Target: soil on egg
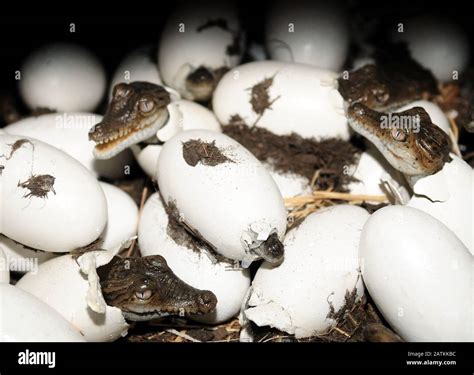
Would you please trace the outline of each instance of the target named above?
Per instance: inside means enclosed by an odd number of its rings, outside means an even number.
[[[223,132],[241,144],[254,154],[259,160],[269,163],[275,170],[284,173],[292,173],[304,176],[311,181],[317,171],[318,175],[314,188],[318,190],[324,190],[331,189],[335,191],[345,192],[349,182],[355,180],[348,172],[350,167],[356,164],[362,151],[362,146],[346,141],[334,138],[330,138],[319,141],[304,138],[294,133],[282,136],[277,135],[264,128],[246,126],[240,117],[233,116],[231,123],[223,127]]]
[[[211,142],[205,142],[200,139],[193,139],[182,143],[183,157],[187,164],[194,167],[199,163],[203,165],[210,166],[215,166],[228,162],[235,162],[226,156],[225,156],[221,149],[215,145],[215,141]]]

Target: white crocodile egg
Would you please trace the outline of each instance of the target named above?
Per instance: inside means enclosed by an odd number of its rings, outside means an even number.
[[[396,112],[400,112],[416,107],[421,107],[426,110],[431,119],[432,123],[436,125],[440,128],[447,134],[452,138],[452,133],[449,121],[447,117],[444,113],[442,109],[436,104],[425,100],[417,100],[397,109]]]
[[[419,210],[403,206],[388,206],[377,211],[370,217],[363,229],[360,244],[360,257],[363,279],[369,293],[386,320],[405,341],[472,341],[474,337],[473,331],[472,276],[474,268],[474,259],[467,249],[449,229],[435,218]]]
[[[169,220],[161,199],[158,193],[154,193],[147,201],[141,215],[138,234],[139,245],[142,256],[157,255],[163,256],[174,273],[182,280],[195,288],[212,291],[217,297],[217,307],[211,314],[191,316],[192,319],[210,324],[217,324],[227,321],[239,313],[244,296],[250,284],[250,276],[248,270],[234,269],[232,263],[219,261],[204,248],[184,241],[182,236],[173,237],[170,233],[174,233],[169,227]]]
[[[448,82],[458,78],[469,62],[469,40],[466,34],[460,26],[447,19],[435,16],[427,15],[422,15],[407,20],[396,26],[397,30],[393,31],[394,39],[406,42],[413,58],[426,68],[430,69],[437,79],[444,82]],[[398,32],[401,25],[403,28],[403,32]],[[457,78],[452,75],[456,72]]]
[[[0,310],[2,314],[0,322],[0,342],[85,342],[84,337],[55,310],[37,298],[15,286],[4,283],[0,283]]]
[[[12,271],[23,273],[35,270],[38,265],[56,256],[55,254],[47,251],[41,251],[26,247],[20,243],[14,241],[7,237],[0,235],[0,250],[2,250],[5,255],[8,267]]]
[[[0,140],[0,152],[7,157],[1,162],[3,167],[0,182],[2,187],[1,204],[2,214],[9,219],[1,222],[0,232],[6,236],[29,247],[52,252],[68,252],[76,248],[85,246],[96,240],[104,230],[107,218],[107,206],[105,197],[98,181],[82,164],[60,150],[36,139],[3,134]]]
[[[259,326],[270,326],[294,335],[298,338],[303,338],[326,332],[337,323],[335,315],[351,308],[363,295],[364,290],[359,271],[358,251],[361,230],[369,216],[366,210],[359,207],[347,205],[338,205],[317,211],[311,214],[297,227],[289,231],[285,238],[285,257],[281,265],[275,266],[265,262],[258,270],[252,283],[248,305],[244,311],[245,317]]]
[[[167,107],[169,114],[169,118],[165,125],[159,129],[156,135],[159,142],[165,142],[181,131],[195,129],[205,129],[215,131],[221,131],[220,125],[213,112],[201,105],[192,101],[182,99],[171,102]],[[133,145],[131,148],[140,167],[151,177],[155,177],[159,153],[162,147],[162,144],[152,144],[144,145]]]
[[[343,108],[343,99],[335,87],[337,75],[333,72],[312,67],[307,65],[286,63],[271,61],[259,61],[245,64],[237,67],[225,74],[216,87],[213,98],[213,109],[220,123],[226,125],[237,119],[244,122],[250,127],[255,126],[264,128],[278,135],[287,135],[293,132],[307,138],[313,137],[318,140],[324,138],[335,137],[347,140],[350,134]]]
[[[190,130],[179,133],[166,143],[161,150],[158,162],[158,182],[161,193],[167,204],[174,202],[185,223],[196,230],[205,239],[215,247],[217,252],[230,259],[252,261],[259,257],[251,250],[273,233],[277,233],[278,237],[282,238],[286,229],[286,211],[283,200],[277,186],[264,166],[244,147],[229,137],[221,133],[204,130]]]
[[[21,96],[30,109],[40,108],[47,108],[59,111],[92,111],[98,106],[104,94],[106,87],[106,77],[105,72],[99,60],[89,51],[77,45],[60,43],[44,46],[32,53],[26,60],[21,69],[21,78],[18,83]]]
[[[10,280],[9,267],[8,261],[6,256],[2,248],[0,246],[0,283],[9,283]]]
[[[29,117],[8,125],[4,129],[7,133],[29,137],[32,137],[58,148],[71,156],[80,162],[90,171],[97,176],[101,176],[113,179],[119,178],[124,176],[125,167],[131,165],[133,161],[133,157],[129,150],[125,150],[109,160],[99,160],[94,158],[93,151],[95,144],[93,141],[89,141],[88,134],[91,128],[102,120],[102,116],[91,113],[73,113],[60,113],[46,114],[36,117]]]
[[[338,71],[342,68],[348,54],[349,42],[349,35],[346,18],[341,6],[320,2],[305,2],[303,6],[282,1],[278,1],[271,6],[266,22],[265,33],[265,45],[272,60],[308,64],[320,68]]]
[[[29,272],[18,281],[17,287],[33,295],[56,310],[74,327],[82,333],[87,341],[101,342],[106,341],[113,341],[127,333],[128,326],[123,317],[121,310],[107,305],[104,314],[93,311],[87,304],[86,297],[89,287],[87,276],[82,273],[76,260],[70,255],[64,255],[41,264],[36,272]]]
[[[111,95],[113,87],[120,82],[130,83],[136,81],[142,81],[152,83],[158,85],[162,85],[162,82],[160,74],[158,70],[157,63],[153,60],[157,57],[152,55],[153,46],[143,46],[126,55],[118,66],[115,71],[110,85],[109,96]]]
[[[115,254],[137,233],[138,219],[138,208],[134,200],[127,193],[115,186],[104,182],[99,182],[106,197],[108,211],[106,227],[100,238],[104,239],[101,248],[110,251]]]
[[[449,154],[452,160],[444,165],[443,169],[435,174],[421,178],[413,186],[414,194],[407,205],[423,211],[436,218],[454,232],[474,256],[474,247],[473,232],[474,224],[473,220],[474,204],[474,174],[470,165],[454,154]]]

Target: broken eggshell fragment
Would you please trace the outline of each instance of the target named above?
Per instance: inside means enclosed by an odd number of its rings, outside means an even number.
[[[69,254],[48,261],[39,266],[37,272],[29,272],[18,281],[17,287],[32,294],[56,310],[73,326],[81,332],[86,340],[96,342],[113,341],[127,333],[128,325],[125,321],[120,309],[105,305],[98,285],[90,284],[91,279],[81,269],[85,262],[78,262]],[[85,254],[86,257],[95,257],[92,261],[87,259],[92,267],[100,266],[108,263],[112,259],[113,253],[102,251],[96,251]]]
[[[473,226],[474,198],[474,173],[469,164],[454,154],[449,154],[452,160],[444,164],[443,168],[435,174],[420,178],[413,186],[414,194],[406,206],[416,208],[429,214],[440,221],[453,231],[474,256]]]
[[[407,341],[474,341],[473,331],[472,276],[474,268],[474,258],[452,231],[435,218],[417,209],[403,206],[388,206],[379,210],[372,215],[363,228],[360,244],[360,259],[364,283],[382,315],[400,336]]]
[[[201,105],[192,101],[182,99],[171,102],[167,107],[169,114],[169,118],[163,127],[159,129],[156,135],[156,139],[151,139],[149,143],[145,142],[132,146],[131,148],[138,163],[143,170],[151,177],[156,178],[156,173],[158,157],[163,143],[171,138],[180,131],[195,129],[205,129],[215,131],[220,131],[220,125],[212,111]]]
[[[208,101],[222,73],[238,64],[243,52],[243,46],[241,32],[236,10],[231,4],[223,2],[218,2],[211,4],[204,3],[194,4],[181,4],[169,17],[162,33],[158,46],[158,64],[160,72],[165,83],[179,92],[185,99],[201,101]]]
[[[363,295],[363,284],[359,272],[358,251],[361,230],[369,215],[363,208],[347,205],[338,205],[333,207],[322,209],[308,216],[300,225],[288,232],[285,238],[285,258],[280,265],[274,266],[265,261],[259,268],[252,283],[248,300],[243,313],[245,318],[260,326],[270,326],[301,338],[324,333],[337,324],[344,315]]]
[[[109,160],[98,160],[94,158],[93,151],[95,145],[93,141],[88,140],[88,133],[91,128],[102,120],[102,116],[96,114],[90,113],[68,112],[70,113],[60,113],[46,114],[36,117],[30,117],[11,124],[3,129],[10,134],[32,137],[58,148],[71,156],[80,162],[97,177],[100,176],[114,179],[123,177],[124,173],[124,168],[132,164],[133,158],[129,150],[125,150]]]
[[[15,286],[10,285],[6,283],[0,283],[0,309],[1,313],[0,328],[0,342],[84,342],[85,340],[81,333],[76,329],[55,310],[31,294]]]
[[[99,182],[107,201],[107,209],[108,215],[106,227],[101,236],[102,242],[99,248],[107,250],[115,254],[136,235],[138,223],[138,208],[135,202],[127,193],[115,186],[104,182]]]
[[[286,211],[283,200],[277,186],[264,166],[244,147],[229,137],[220,133],[206,130],[190,130],[179,133],[165,144],[160,153],[157,172],[159,188],[166,204],[174,204],[181,216],[181,222],[197,235],[212,245],[218,253],[230,259],[251,262],[262,257],[274,262],[283,258],[283,249],[280,242],[286,230]]]
[[[141,215],[138,233],[140,251],[143,256],[156,255],[162,255],[167,261],[169,266],[178,277],[188,284],[199,289],[211,290],[217,296],[217,306],[213,312],[205,315],[191,315],[190,319],[210,324],[222,323],[237,315],[240,309],[243,298],[250,284],[250,276],[248,270],[234,268],[235,264],[218,258],[207,245],[193,237],[186,230],[173,216],[170,218],[158,193],[154,193],[146,202]],[[176,212],[169,211],[171,215]]]
[[[286,63],[271,61],[263,61],[244,64],[233,69],[224,75],[216,88],[213,98],[213,109],[218,119],[221,124],[231,124],[235,122],[243,122],[250,127],[256,126],[265,128],[277,135],[288,135],[294,132],[305,138],[314,138],[318,140],[324,138],[335,137],[348,140],[350,134],[343,108],[343,99],[335,87],[337,75],[333,72],[301,64]]]
[[[29,247],[50,252],[68,252],[76,248],[86,246],[98,238],[105,228],[107,217],[107,206],[105,197],[98,181],[82,164],[60,150],[36,139],[3,134],[0,141],[0,164],[4,166],[0,179],[2,187],[1,208],[2,214],[9,219],[1,222],[0,232],[6,236]]]

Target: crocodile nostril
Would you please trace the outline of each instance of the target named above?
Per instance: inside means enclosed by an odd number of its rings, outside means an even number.
[[[198,296],[198,302],[200,306],[206,307],[206,311],[210,311],[214,309],[217,303],[217,299],[214,293],[213,293],[209,291],[202,291]]]

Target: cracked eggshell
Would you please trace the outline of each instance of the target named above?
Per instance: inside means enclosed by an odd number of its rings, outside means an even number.
[[[93,151],[95,143],[88,140],[88,134],[90,129],[102,120],[102,116],[91,113],[54,113],[50,114],[46,114],[36,117],[30,117],[11,124],[4,128],[7,133],[21,136],[32,137],[49,144],[65,152],[80,162],[97,177],[102,176],[113,179],[123,177],[125,166],[132,164],[133,158],[130,151],[126,150],[109,160],[98,160],[94,158]]]
[[[469,40],[467,35],[460,26],[447,19],[430,15],[422,15],[407,20],[403,23],[403,32],[393,32],[393,40],[400,41],[406,42],[412,57],[425,67],[431,70],[434,75],[438,80],[446,82],[452,81],[454,72],[462,73],[469,62]]]
[[[2,248],[0,246],[0,283],[9,283],[10,279],[9,266],[7,258]]]
[[[468,250],[448,228],[432,216],[414,208],[402,206],[389,206],[376,211],[367,222],[363,229],[360,244],[360,258],[364,282],[371,296],[381,313],[398,334],[407,341],[474,341],[473,329],[474,313],[472,301],[474,260]]]
[[[157,65],[152,56],[153,46],[143,46],[126,55],[114,72],[109,91],[109,96],[110,96],[115,85],[121,82],[129,83],[135,81],[142,81],[152,83],[158,85],[162,85],[162,80]]]
[[[29,247],[50,252],[68,252],[76,248],[86,246],[98,238],[105,228],[107,217],[107,206],[104,194],[97,180],[82,164],[60,150],[36,139],[3,134],[0,140],[0,153],[8,156],[8,160],[2,161],[4,167],[0,180],[2,187],[1,206],[3,217],[9,218],[0,222],[0,232],[6,236]]]
[[[374,146],[366,142],[366,150],[361,155],[358,163],[353,170],[352,176],[359,181],[351,181],[348,186],[350,193],[353,194],[388,196],[392,196],[390,189],[383,183],[387,180],[390,179],[397,191],[397,193],[403,197],[403,201],[408,201],[410,197],[403,175],[392,167]],[[380,203],[375,201],[372,203]]]
[[[58,43],[44,46],[32,53],[25,61],[21,70],[21,80],[19,80],[19,88],[22,98],[30,109],[41,108],[47,108],[58,111],[92,111],[97,107],[105,92],[106,86],[106,77],[105,72],[99,60],[90,52],[82,47],[72,44]]]
[[[347,205],[337,205],[311,214],[297,227],[289,231],[285,238],[285,258],[279,266],[273,266],[265,261],[258,270],[253,281],[247,306],[244,312],[245,317],[259,326],[270,326],[294,335],[299,339],[326,332],[337,323],[331,315],[331,305],[335,312],[350,306],[344,306],[346,293],[351,294],[357,300],[363,296],[363,284],[359,273],[358,250],[361,230],[369,215],[363,208]]]
[[[115,254],[137,233],[138,219],[138,208],[135,202],[126,192],[115,186],[104,182],[99,183],[105,195],[107,203],[107,210],[108,214],[106,227],[101,236],[103,240],[101,248],[109,251]]]
[[[182,99],[171,102],[168,106],[169,115],[169,119],[165,125],[157,131],[157,136],[158,142],[165,142],[181,131],[196,129],[205,129],[215,131],[221,131],[220,125],[213,112],[201,105],[192,101]],[[158,157],[162,147],[162,144],[155,145],[151,144],[143,147],[134,144],[131,148],[138,163],[143,170],[152,178],[156,178],[156,173]]]
[[[249,270],[237,269],[232,269],[232,263],[216,261],[215,257],[203,249],[201,252],[179,244],[168,234],[168,217],[159,194],[155,193],[147,201],[143,209],[140,220],[138,237],[141,254],[147,256],[159,254],[164,257],[175,274],[181,279],[190,285],[199,289],[210,290],[216,295],[218,302],[214,312],[206,315],[192,317],[194,320],[210,324],[223,323],[238,314],[244,297],[250,284]]]
[[[86,341],[100,342],[105,341],[114,341],[127,333],[128,325],[124,319],[121,310],[107,305],[103,314],[95,312],[89,307],[86,299],[89,288],[88,278],[81,270],[77,262],[68,254],[48,261],[39,266],[37,273],[29,272],[18,281],[17,287],[30,293],[59,312],[68,322],[83,334]],[[98,251],[97,260],[98,265],[107,264],[110,259],[110,253]]]
[[[463,160],[454,154],[450,154],[452,160],[444,165],[443,169],[435,174],[422,178],[416,182],[413,188],[414,194],[406,206],[416,208],[429,214],[444,224],[453,231],[474,256],[474,249],[473,230],[474,224],[473,220],[474,208],[474,174],[472,168]]]
[[[183,4],[170,14],[162,32],[158,46],[158,66],[164,82],[169,86],[177,90],[184,98],[192,100],[192,94],[185,88],[185,80],[188,74],[200,67],[215,70],[222,68],[232,68],[240,62],[243,46],[239,42],[240,50],[235,53],[228,53],[228,49],[234,45],[234,33],[240,33],[240,26],[236,10],[231,4],[223,2],[209,4],[204,3],[196,4]],[[225,30],[218,25],[204,27],[212,20],[224,20],[229,30]]]
[[[272,5],[268,16],[265,29],[265,44],[271,60],[308,64],[319,68],[340,71],[347,57],[349,46],[349,32],[346,18],[340,6],[319,2],[305,2],[304,6],[296,6],[291,3],[278,1]],[[294,32],[290,31],[293,27]]]
[[[167,203],[174,201],[184,221],[215,247],[217,252],[226,257],[235,260],[252,261],[259,258],[249,251],[246,245],[250,235],[255,233],[262,242],[275,230],[281,240],[286,230],[286,211],[283,200],[277,186],[264,166],[244,147],[229,137],[220,133],[206,130],[190,130],[179,133],[163,145],[158,162],[158,182],[161,193]],[[193,140],[199,140],[206,143],[214,143],[222,155],[230,160],[218,164],[214,166],[204,165],[199,161],[194,167],[184,159],[184,143]]]
[[[317,139],[335,137],[348,140],[350,134],[343,108],[343,99],[335,87],[336,73],[302,64],[295,64],[270,61],[263,61],[244,64],[233,69],[224,75],[215,90],[213,98],[213,109],[218,119],[221,124],[230,124],[233,116],[238,115],[247,125],[251,126],[256,123],[256,126],[265,128],[277,135],[287,135],[294,132],[306,138],[313,138]],[[268,95],[267,101],[272,104],[264,110],[268,103],[257,98],[266,98],[264,87],[269,79],[271,83],[266,91]]]
[[[0,342],[85,342],[84,337],[55,310],[37,298],[15,286],[4,283],[0,283],[0,309],[1,313],[0,326]]]
[[[55,254],[50,252],[31,249],[0,234],[0,248],[5,254],[8,266],[11,271],[23,273],[34,270],[38,265],[56,256]]]

